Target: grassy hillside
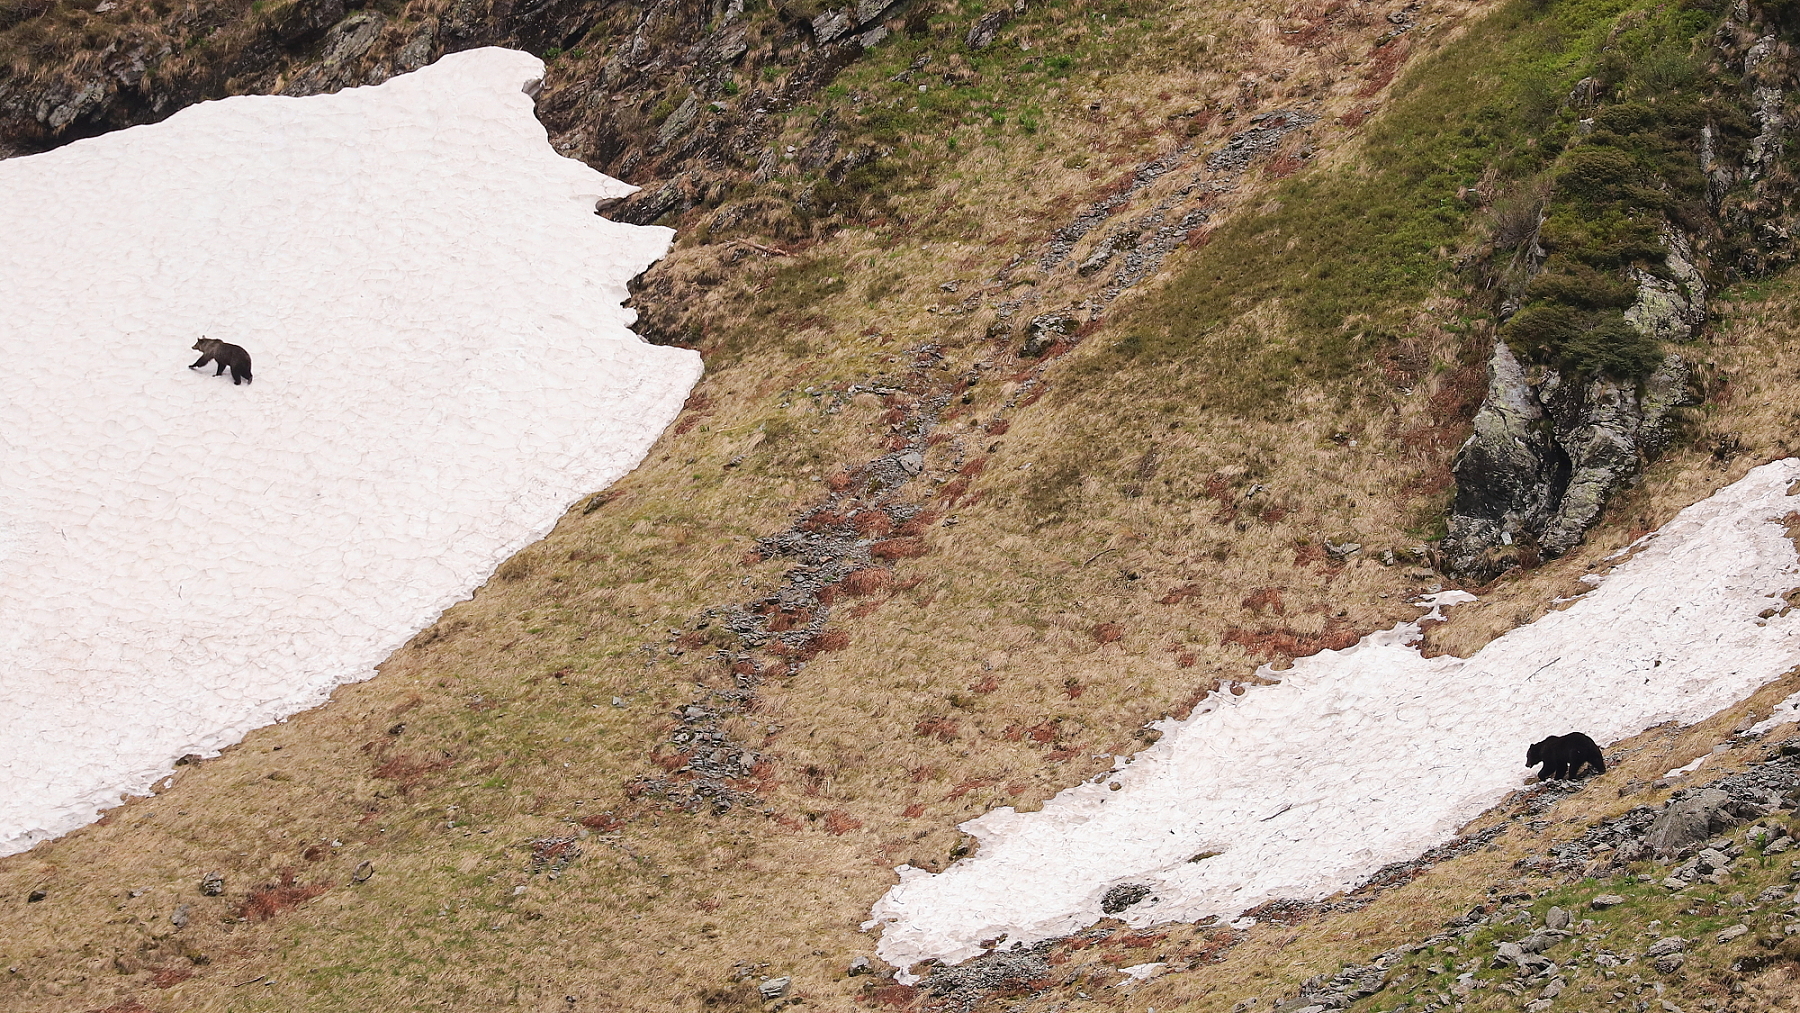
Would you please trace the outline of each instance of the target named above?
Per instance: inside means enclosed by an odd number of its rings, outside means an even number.
[[[1692,62],[1723,6],[1613,2],[1223,4],[1064,0],[1026,9],[981,50],[967,45],[981,6],[897,9],[887,38],[807,85],[801,27],[822,10],[748,8],[744,61],[619,85],[618,55],[644,10],[551,6],[585,34],[538,39],[554,59],[540,104],[557,145],[647,186],[632,208],[680,228],[678,249],[644,279],[637,299],[651,335],[700,347],[709,370],[681,418],[632,477],[574,506],[558,527],[361,684],[213,759],[183,766],[157,797],[130,801],[92,827],[0,863],[0,1008],[24,1010],[759,1009],[762,977],[792,976],[790,1003],[818,1008],[1225,1009],[1297,994],[1302,981],[1432,934],[1490,892],[1587,889],[1511,867],[1594,820],[1667,795],[1654,776],[1707,751],[1784,686],[1694,729],[1652,731],[1626,745],[1634,759],[1546,814],[1496,810],[1504,835],[1367,899],[1272,919],[1244,934],[1209,924],[1061,944],[1049,976],[945,995],[845,972],[874,942],[857,928],[902,861],[937,870],[967,850],[956,824],[1001,804],[1029,809],[1152,737],[1142,727],[1256,671],[1416,616],[1406,593],[1446,582],[1428,563],[1498,320],[1484,271],[1519,200],[1553,199],[1577,113],[1565,97],[1610,60],[1676,52]],[[1780,278],[1730,290],[1701,348],[1708,398],[1663,460],[1567,558],[1504,579],[1431,635],[1430,649],[1465,653],[1547,609],[1608,553],[1764,460],[1790,452],[1799,407],[1792,285]],[[48,88],[82,58],[63,46],[88,15],[63,7],[3,27],[14,87]],[[1766,1008],[1784,994],[1787,961],[1741,972],[1696,964],[1664,985],[1680,1008]],[[271,90],[330,56],[321,35],[256,64],[253,27],[291,7],[251,7],[206,35]],[[448,32],[463,5],[383,8],[385,40],[357,58],[373,67],[429,22]],[[1155,958],[1183,970],[1128,991],[1115,969]],[[691,95],[713,119],[650,150]],[[153,4],[120,12],[144,32],[168,32]],[[213,66],[197,44],[167,71]],[[692,11],[698,33],[724,14]]]

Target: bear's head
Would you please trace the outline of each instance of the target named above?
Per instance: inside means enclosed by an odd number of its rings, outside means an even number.
[[[1526,766],[1534,766],[1542,762],[1546,759],[1544,754],[1545,748],[1552,740],[1546,739],[1533,744],[1528,748]]]

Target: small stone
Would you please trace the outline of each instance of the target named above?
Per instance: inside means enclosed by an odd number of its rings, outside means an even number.
[[[1677,891],[1685,889],[1691,884],[1679,878],[1671,876],[1663,880],[1661,885],[1668,889]]]
[[[917,475],[921,473],[924,467],[924,459],[922,454],[915,451],[900,455],[897,462],[908,475]]]
[[[1495,955],[1492,960],[1491,966],[1495,968],[1518,965],[1524,955],[1524,951],[1520,945],[1514,942],[1503,942],[1497,947]]]
[[[1686,940],[1680,937],[1666,937],[1653,944],[1645,953],[1645,957],[1651,959],[1670,954],[1683,952],[1686,946]]]
[[[47,892],[41,889],[30,891],[27,897],[27,903],[37,903],[47,899]]]
[[[622,698],[615,696],[611,698],[611,705],[616,708],[622,708],[626,705]]]
[[[1528,1002],[1524,1008],[1528,1013],[1543,1013],[1548,1010],[1554,1005],[1551,999],[1545,998],[1542,998]]]
[[[1625,903],[1625,899],[1622,895],[1610,894],[1601,894],[1593,897],[1589,903],[1593,910],[1602,910]]]
[[[178,906],[170,916],[169,920],[174,927],[178,930],[183,928],[189,923],[191,906],[183,904]]]
[[[1777,885],[1767,888],[1756,897],[1756,904],[1768,904],[1783,900],[1789,895],[1790,888]]]
[[[1561,907],[1553,906],[1546,912],[1544,922],[1546,928],[1556,931],[1567,930],[1573,921],[1570,913]]]
[[[1796,842],[1790,837],[1784,835],[1772,841],[1763,848],[1763,855],[1774,855],[1783,853],[1792,849]]]
[[[849,976],[867,975],[873,973],[873,968],[868,956],[859,956],[852,960],[847,970]]]
[[[1536,931],[1517,941],[1520,948],[1528,953],[1540,953],[1560,942],[1566,933],[1561,931],[1544,929]]]
[[[199,887],[202,894],[208,896],[218,896],[224,893],[225,885],[222,874],[216,871],[205,873],[200,882]]]
[[[1651,966],[1660,973],[1667,974],[1672,974],[1681,969],[1685,961],[1685,953],[1673,953],[1658,957],[1651,961]]]
[[[1742,922],[1719,932],[1716,938],[1719,943],[1726,943],[1749,933],[1749,927]]]
[[[783,976],[770,979],[759,984],[758,988],[761,998],[765,1001],[770,1001],[781,998],[787,995],[791,984],[791,977]]]

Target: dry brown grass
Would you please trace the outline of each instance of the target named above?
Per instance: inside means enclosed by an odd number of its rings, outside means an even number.
[[[1222,119],[1168,117],[1227,93],[1247,108],[1320,97],[1319,162],[1346,138],[1381,67],[1349,66],[1381,19],[1346,24],[1327,8],[1197,4],[1170,14],[1194,38],[1211,38],[1204,64],[1071,78],[1032,145],[978,146],[920,204],[916,232],[849,229],[788,258],[747,255],[697,299],[721,327],[700,392],[637,473],[567,515],[547,539],[385,663],[379,676],[180,774],[167,792],[123,805],[101,824],[0,862],[1,1007],[54,1012],[141,1001],[158,1010],[526,1007],[631,1010],[755,1007],[734,965],[789,975],[816,1009],[906,1006],[916,994],[842,973],[873,941],[857,927],[902,862],[940,870],[962,844],[955,824],[1002,804],[1026,810],[1147,740],[1144,725],[1276,660],[1417,616],[1405,595],[1440,580],[1418,564],[1381,565],[1383,549],[1406,557],[1441,508],[1456,405],[1468,403],[1470,353],[1487,339],[1421,325],[1399,358],[1350,381],[1352,393],[1301,391],[1277,413],[1246,417],[1194,400],[1191,366],[1160,365],[1113,377],[1081,372],[1088,343],[1052,362],[1038,386],[982,313],[942,314],[943,281],[989,278],[1134,164],[1191,135],[1212,144],[1234,129]],[[840,473],[886,448],[895,404],[862,395],[827,413],[799,390],[913,374],[900,350],[927,341],[945,345],[947,379],[982,361],[994,366],[940,427],[913,493],[927,511],[889,532],[867,521],[891,569],[864,570],[841,587],[873,612],[838,612],[801,673],[768,681],[731,733],[762,756],[752,801],[721,815],[665,810],[624,791],[640,775],[685,762],[666,745],[673,711],[731,675],[693,635],[702,610],[769,594],[788,564],[755,555],[753,538],[786,528]],[[1466,653],[1544,606],[1600,555],[1787,446],[1797,404],[1785,294],[1735,321],[1711,353],[1719,404],[1609,516],[1586,550],[1500,585],[1432,633],[1433,648]],[[1511,835],[1352,912],[1288,928],[1261,927],[1230,948],[1213,927],[1120,934],[1096,951],[1136,961],[1179,952],[1199,966],[1132,992],[1130,1007],[1222,1009],[1430,930],[1531,845]],[[1742,709],[1692,729],[1647,732],[1581,806],[1704,752]],[[808,265],[828,276],[893,279],[873,304],[858,286],[814,288],[790,327],[759,290]],[[257,884],[307,891],[285,869],[333,887],[258,921]],[[1282,339],[1280,307],[1262,307],[1218,341]],[[582,857],[535,873],[532,842],[573,837]],[[670,272],[713,270],[725,252],[683,248]],[[1220,202],[1220,215],[1268,195],[1258,178]],[[1086,279],[1036,296],[1044,307],[1092,294]],[[1296,47],[1273,26],[1298,18],[1318,42]],[[201,896],[198,879],[215,868],[227,877],[224,896]],[[1322,540],[1365,546],[1346,562],[1327,557]],[[1428,4],[1444,33],[1459,14]],[[192,909],[186,929],[168,922],[179,903]]]

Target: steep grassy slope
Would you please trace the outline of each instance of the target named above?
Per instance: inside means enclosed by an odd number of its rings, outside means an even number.
[[[1496,324],[1469,265],[1490,240],[1504,192],[1545,167],[1531,153],[1621,31],[1703,7],[1614,2],[1158,6],[1068,0],[1025,11],[982,50],[967,46],[978,8],[896,15],[892,35],[809,87],[791,85],[803,12],[747,11],[762,40],[728,76],[670,77],[609,91],[607,67],[643,11],[602,8],[595,40],[556,56],[541,102],[557,143],[649,187],[627,210],[679,225],[682,245],[645,279],[639,298],[651,334],[701,347],[709,370],[683,417],[633,477],[573,508],[561,525],[362,684],[114,811],[100,825],[0,862],[0,1007],[24,1010],[335,1010],[347,1008],[757,1009],[760,977],[792,975],[796,995],[824,1010],[943,1001],[844,969],[873,946],[857,927],[902,862],[938,869],[966,848],[954,825],[1000,804],[1029,808],[1148,738],[1142,726],[1271,661],[1313,652],[1417,615],[1405,592],[1444,582],[1427,563]],[[1064,948],[1055,973],[961,1004],[1227,1009],[1431,933],[1543,842],[1517,830],[1361,907],[1250,931],[1185,926]],[[1798,402],[1788,287],[1738,288],[1703,350],[1711,396],[1664,461],[1613,506],[1585,547],[1540,570],[1516,573],[1432,635],[1432,649],[1465,652],[1541,612],[1605,554],[1766,458],[1789,452]],[[1645,735],[1637,763],[1564,804],[1555,820],[1592,818],[1654,796],[1649,778],[1708,749],[1743,716],[1733,712],[1688,733]],[[678,157],[652,151],[685,90],[723,97],[718,139]],[[435,8],[385,10],[384,42],[358,54],[357,73],[393,55]],[[255,72],[270,88],[329,60],[317,39]],[[1127,992],[1113,969],[1160,957],[1192,969]],[[12,50],[14,83],[38,73],[28,46]]]

